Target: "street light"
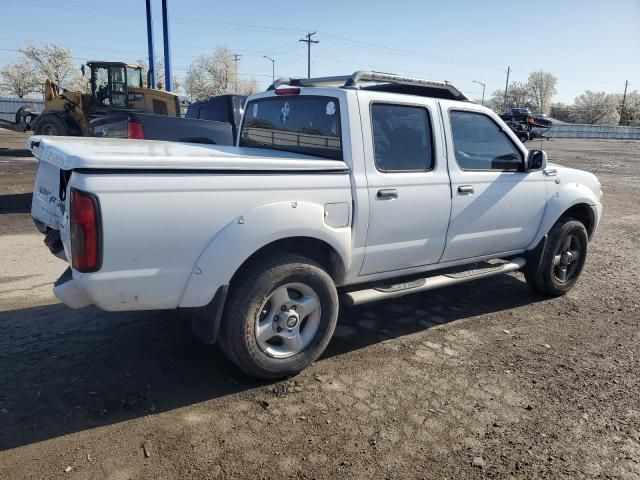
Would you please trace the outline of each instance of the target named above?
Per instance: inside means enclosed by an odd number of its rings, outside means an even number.
[[[478,84],[482,85],[483,89],[482,94],[482,98],[481,105],[484,106],[485,88],[486,84],[478,81],[473,80],[472,82],[474,83],[478,83]]]
[[[272,58],[268,56],[264,55],[263,58],[270,60],[272,63],[272,83],[275,82],[275,60]]]

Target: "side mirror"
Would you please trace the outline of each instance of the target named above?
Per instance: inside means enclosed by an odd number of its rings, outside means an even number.
[[[530,150],[526,158],[525,163],[524,170],[527,172],[538,171],[542,170],[546,168],[547,162],[547,155],[545,151],[541,150]]]

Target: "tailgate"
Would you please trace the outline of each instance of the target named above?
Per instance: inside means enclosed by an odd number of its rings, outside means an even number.
[[[43,155],[44,149],[40,142],[36,141],[28,141],[28,145],[36,157],[39,161],[33,192],[31,212],[32,217],[38,222],[51,229],[58,230],[65,210],[65,204],[66,186],[71,172],[60,169],[61,160],[49,154],[48,159]]]

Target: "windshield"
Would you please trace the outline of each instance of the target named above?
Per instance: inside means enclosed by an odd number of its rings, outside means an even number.
[[[313,96],[278,96],[250,101],[246,104],[244,120],[240,137],[240,146],[275,149],[338,160],[342,160],[342,152],[339,103],[337,98]]]

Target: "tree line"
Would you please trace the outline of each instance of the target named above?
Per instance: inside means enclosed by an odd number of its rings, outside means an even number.
[[[55,44],[38,45],[30,43],[20,51],[22,56],[15,62],[4,65],[0,70],[0,93],[21,98],[34,94],[42,93],[42,85],[48,79],[63,89],[85,92],[89,91],[89,79],[83,75],[70,50]],[[221,94],[236,93],[249,95],[259,90],[259,84],[253,76],[246,77],[239,73],[232,51],[227,46],[219,46],[212,53],[200,55],[190,65],[185,76],[183,85],[179,83],[177,78],[173,78],[174,91],[180,93],[181,89],[194,101]],[[164,86],[164,59],[157,56],[155,65],[156,83],[160,89]],[[147,75],[148,65],[146,60],[140,58],[137,63],[143,68],[144,79]]]
[[[608,123],[626,125],[640,125],[640,93],[636,90],[629,92],[626,96],[623,109],[623,94],[600,92],[588,90],[576,97],[573,104],[553,103],[553,98],[557,93],[557,79],[551,72],[533,71],[526,82],[512,81],[505,90],[495,90],[484,104],[499,113],[508,108],[516,107],[527,108],[564,122],[593,124],[598,123]],[[22,51],[18,62],[7,64],[0,69],[0,93],[21,97],[41,93],[44,80],[48,79],[65,89],[88,92],[89,88],[88,78],[82,76],[70,50],[55,44],[39,46],[30,42]],[[218,46],[213,52],[200,55],[191,63],[181,84],[173,77],[174,91],[180,93],[180,89],[193,101],[202,100],[215,95],[234,93],[249,95],[259,90],[259,84],[255,77],[241,74],[232,52],[227,46]],[[156,77],[158,87],[164,86],[164,64],[162,56],[156,59]],[[145,77],[148,66],[146,60],[140,59],[137,63],[142,66]]]
[[[537,113],[542,113],[562,122],[573,123],[594,124],[601,123],[627,125],[640,125],[640,94],[637,90],[627,93],[623,106],[623,94],[592,91],[588,90],[576,97],[573,104],[557,103],[552,102],[553,98],[557,93],[557,78],[548,72],[536,71],[529,75],[527,82],[512,81],[505,91],[501,89],[495,90],[484,104],[498,113],[510,108],[528,108]]]

